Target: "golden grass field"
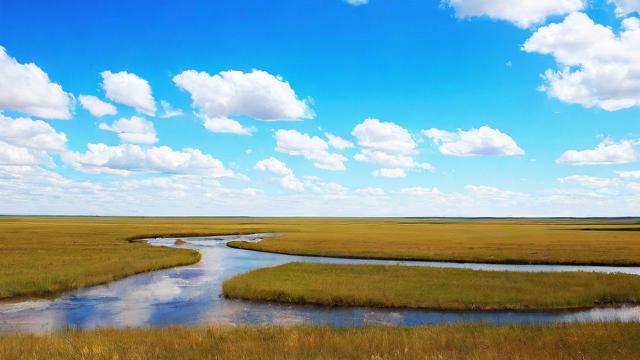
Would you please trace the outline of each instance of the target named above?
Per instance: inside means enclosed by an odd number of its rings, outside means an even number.
[[[360,258],[511,263],[580,264],[603,265],[640,265],[640,225],[575,224],[540,220],[490,220],[478,221],[452,220],[448,223],[406,219],[380,220],[344,220],[310,221],[283,231],[281,236],[264,240],[258,243],[232,242],[230,246],[239,248],[289,254]]]
[[[5,360],[32,359],[242,359],[250,360],[287,359],[518,359],[640,359],[640,323],[597,323],[588,324],[528,326],[456,325],[405,328],[401,327],[377,327],[338,329],[323,327],[232,327],[202,328],[176,327],[170,328],[84,331],[69,331],[46,335],[17,335],[0,337],[0,358]]]
[[[223,294],[229,298],[338,306],[396,307],[447,310],[564,310],[602,306],[640,303],[640,276],[630,275],[575,272],[561,273],[535,273],[480,271],[461,269],[431,268],[412,266],[353,265],[310,263],[289,263],[280,266],[258,269],[239,275],[225,281],[223,285]]]
[[[293,218],[193,218],[43,217],[0,217],[0,299],[24,296],[42,296],[62,291],[106,282],[141,272],[196,262],[200,258],[194,251],[151,247],[142,243],[131,243],[127,239],[160,236],[177,236],[266,232],[276,232],[281,235],[256,244],[238,243],[234,246],[259,250],[308,255],[410,259],[535,263],[567,263],[640,265],[640,231],[583,231],[582,228],[640,230],[635,219],[616,220],[620,224],[604,224],[610,220],[477,220],[455,219],[405,219]]]

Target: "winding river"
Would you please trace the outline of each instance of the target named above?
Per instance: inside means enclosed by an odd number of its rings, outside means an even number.
[[[394,264],[486,270],[527,271],[566,271],[617,272],[640,275],[640,267],[569,266],[553,265],[503,265],[433,262],[361,260],[282,255],[229,248],[225,243],[231,240],[257,241],[271,234],[219,236],[188,238],[189,244],[185,246],[196,249],[202,253],[202,261],[197,264],[140,274],[104,285],[76,290],[48,300],[34,300],[0,304],[0,332],[20,332],[41,333],[69,327],[85,329],[100,327],[143,327],[154,326],[224,324],[232,325],[253,324],[306,324],[344,326],[383,325],[416,325],[463,322],[518,323],[617,321],[640,321],[640,306],[596,309],[570,312],[459,311],[461,312],[399,309],[345,308],[254,302],[224,299],[220,296],[222,282],[234,275],[253,269],[295,261],[338,263]],[[150,239],[149,243],[155,246],[172,246],[175,239]]]

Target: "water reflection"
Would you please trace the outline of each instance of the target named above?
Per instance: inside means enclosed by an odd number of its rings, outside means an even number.
[[[65,327],[84,328],[211,324],[328,324],[338,326],[358,326],[380,324],[412,325],[463,322],[523,323],[611,321],[640,321],[640,307],[629,307],[614,309],[596,309],[571,313],[475,312],[449,312],[391,309],[343,308],[251,302],[225,299],[220,297],[222,282],[233,275],[260,267],[271,266],[292,261],[306,261],[340,263],[360,263],[403,264],[488,270],[535,271],[580,271],[621,272],[640,275],[640,268],[469,264],[421,262],[376,261],[327,258],[314,258],[263,253],[228,248],[225,244],[230,240],[258,240],[270,234],[190,238],[188,247],[195,248],[202,252],[202,261],[194,265],[137,275],[105,285],[73,291],[52,300],[35,300],[0,305],[0,331],[46,332]],[[156,239],[149,241],[154,245],[171,246],[175,239]]]

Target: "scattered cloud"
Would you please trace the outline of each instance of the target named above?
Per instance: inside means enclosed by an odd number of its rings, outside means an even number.
[[[83,108],[90,112],[93,116],[98,117],[102,117],[108,115],[116,115],[117,111],[116,107],[112,104],[101,100],[95,96],[89,95],[80,95],[78,98]]]
[[[227,118],[211,118],[205,117],[203,124],[206,129],[212,132],[217,133],[224,133],[250,136],[257,130],[253,127],[249,128],[245,127],[237,121]]]
[[[581,150],[568,150],[555,161],[560,164],[575,165],[605,165],[631,163],[638,160],[638,154],[635,148],[640,142],[637,140],[623,140],[616,142],[608,138],[597,145],[595,149]]]
[[[334,148],[338,150],[343,150],[347,149],[352,148],[355,146],[352,142],[348,141],[341,137],[335,135],[328,132],[325,132],[325,136],[327,137],[329,145]]]
[[[139,144],[143,144],[147,145],[157,143],[158,140],[156,131],[152,122],[136,116],[132,116],[130,119],[122,118],[116,121],[111,125],[104,123],[99,124],[99,129],[115,132],[123,143]]]
[[[377,187],[368,187],[364,188],[360,188],[355,190],[356,195],[375,197],[379,197],[387,195],[385,190],[381,188]]]
[[[451,132],[434,128],[422,131],[423,135],[432,139],[434,143],[438,146],[440,152],[445,155],[456,156],[520,156],[526,154],[510,136],[496,129],[493,129],[487,126],[483,126],[477,129],[471,129],[466,131],[459,129],[455,132]]]
[[[258,161],[254,167],[256,169],[262,171],[267,172],[280,177],[280,182],[281,186],[287,189],[294,191],[299,192],[304,190],[304,184],[296,177],[291,169],[283,162],[273,157],[271,157],[266,159]]]
[[[33,120],[29,118],[12,118],[0,114],[0,140],[16,146],[42,151],[51,152],[61,152],[65,151],[67,141],[67,137],[64,133],[56,131],[52,126],[45,122],[40,120]]]
[[[478,185],[470,185],[465,186],[464,188],[467,193],[475,197],[481,198],[485,198],[497,201],[512,200],[517,197],[524,196],[527,195],[494,187],[490,186]]]
[[[197,72],[193,70],[189,70],[177,75],[172,79],[178,87],[190,93],[195,108],[199,110],[201,115],[213,118],[226,118],[232,116],[247,116],[259,120],[269,121],[280,120],[300,120],[313,117],[314,113],[309,107],[306,101],[298,99],[290,84],[279,77],[260,70],[253,70],[247,73],[239,71],[224,71],[212,76],[205,72]]]
[[[563,184],[576,185],[591,188],[601,188],[613,186],[617,185],[619,182],[614,179],[597,177],[581,175],[572,175],[566,177],[558,178],[558,181]]]
[[[404,169],[400,168],[380,168],[382,169],[377,169],[372,172],[372,175],[376,177],[397,178],[399,178],[406,177],[406,173]]]
[[[174,150],[166,146],[143,148],[138,145],[128,144],[123,144],[116,146],[110,146],[100,143],[87,145],[88,150],[84,153],[70,152],[63,154],[63,160],[81,172],[121,175],[129,175],[133,173],[157,173],[180,174],[202,174],[214,177],[239,177],[233,171],[226,169],[221,161],[196,149],[188,148],[180,150]]]
[[[164,100],[160,100],[160,104],[162,108],[163,113],[160,116],[160,118],[171,118],[181,116],[183,115],[183,111],[180,109],[174,109],[168,102]]]
[[[397,169],[423,169],[430,170],[434,168],[429,164],[417,162],[414,157],[418,153],[417,148],[417,144],[407,130],[391,122],[383,122],[377,119],[370,118],[357,125],[352,132],[352,136],[356,137],[360,152],[354,156],[354,159],[363,162],[371,163],[380,167],[380,171],[374,171],[374,175],[381,176],[393,174],[399,177],[401,172]]]
[[[340,154],[331,153],[328,151],[329,145],[326,141],[317,136],[310,136],[307,134],[301,133],[295,130],[281,130],[276,131],[275,137],[277,145],[276,151],[290,155],[297,156],[302,156],[313,162],[314,166],[320,169],[332,171],[342,171],[346,170],[345,162],[348,161],[346,157]]]
[[[144,79],[135,74],[124,71],[113,73],[110,71],[103,71],[101,75],[103,79],[102,86],[105,91],[107,98],[117,103],[135,108],[139,112],[150,116],[154,116],[156,112],[156,106],[149,83]]]
[[[581,105],[588,108],[597,107],[610,111],[640,106],[640,48],[637,40],[640,36],[640,20],[634,17],[623,19],[620,33],[616,34],[611,28],[596,23],[583,13],[573,13],[565,18],[563,22],[548,25],[540,28],[525,42],[522,48],[526,52],[552,55],[558,66],[558,70],[547,69],[543,76],[545,84],[540,88],[550,96],[564,102]]]
[[[609,3],[615,4],[616,8],[615,12],[617,16],[622,17],[634,12],[640,13],[640,0],[608,0],[608,4]]]
[[[8,55],[4,47],[0,46],[0,109],[6,109],[48,119],[60,119],[67,120],[72,117],[71,110],[74,105],[73,95],[64,91],[61,85],[50,81],[48,74],[46,73],[34,63],[22,64]]]
[[[369,0],[343,0],[347,3],[351,5],[357,6],[362,5],[368,4]]]
[[[634,170],[630,171],[622,171],[616,173],[622,178],[625,179],[640,179],[640,170]]]
[[[464,18],[486,16],[492,19],[503,20],[510,22],[521,28],[527,28],[545,22],[548,17],[563,15],[584,9],[587,2],[584,0],[520,0],[516,1],[510,0],[443,0],[442,3],[454,8],[457,18]]]

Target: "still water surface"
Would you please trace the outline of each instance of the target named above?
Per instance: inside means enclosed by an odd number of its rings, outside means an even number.
[[[397,309],[344,308],[252,302],[225,299],[220,296],[222,282],[234,275],[253,269],[295,261],[338,263],[394,264],[509,271],[572,271],[619,272],[640,275],[640,267],[626,267],[467,264],[463,263],[384,261],[310,257],[264,253],[228,248],[225,243],[231,240],[257,241],[271,234],[220,236],[188,238],[190,244],[186,246],[202,252],[202,262],[193,265],[141,274],[103,285],[72,291],[50,300],[33,300],[0,305],[0,332],[46,332],[67,327],[87,329],[99,327],[141,327],[174,325],[241,324],[308,324],[341,326],[388,325],[417,325],[462,322],[521,323],[613,321],[640,321],[640,306],[609,309],[596,309],[573,312],[515,312],[509,311],[487,312],[470,311],[456,312]],[[150,239],[152,245],[172,246],[175,239]]]

